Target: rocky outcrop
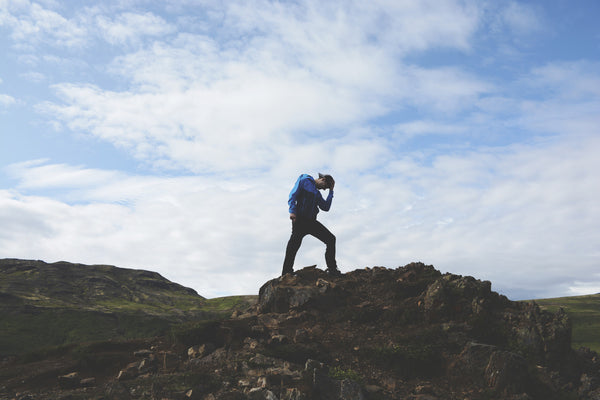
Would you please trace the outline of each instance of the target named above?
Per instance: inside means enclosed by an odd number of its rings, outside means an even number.
[[[80,387],[71,386],[65,373],[59,374],[63,389],[58,392],[48,388],[36,391],[49,399],[84,394],[91,398],[154,399],[158,398],[206,399],[275,399],[279,400],[338,399],[346,400],[393,399],[439,400],[444,399],[594,399],[600,392],[600,362],[596,353],[589,351],[573,351],[570,346],[571,325],[565,313],[546,313],[532,303],[513,302],[492,291],[491,283],[473,278],[441,273],[431,266],[413,263],[396,269],[379,267],[360,269],[335,278],[312,266],[269,281],[260,288],[258,303],[246,312],[237,313],[230,319],[192,323],[173,329],[166,338],[152,340],[144,349],[130,350],[109,375],[93,374],[95,387],[81,387],[81,380],[89,378],[91,371],[79,370]],[[11,390],[21,390],[16,382]]]

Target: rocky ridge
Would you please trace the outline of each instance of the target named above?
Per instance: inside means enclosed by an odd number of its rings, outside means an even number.
[[[570,321],[564,312],[550,313],[543,311],[534,303],[513,302],[491,290],[491,283],[453,274],[442,274],[433,267],[417,262],[395,269],[367,268],[332,277],[313,266],[265,283],[260,290],[258,304],[245,312],[237,312],[226,320],[202,321],[173,329],[169,336],[134,342],[90,344],[78,353],[70,350],[54,356],[30,360],[5,360],[0,371],[3,382],[0,394],[2,399],[238,399],[344,399],[427,399],[600,399],[600,362],[596,353],[584,349],[572,351]]]

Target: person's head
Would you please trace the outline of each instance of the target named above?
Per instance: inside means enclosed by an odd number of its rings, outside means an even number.
[[[319,173],[319,178],[315,180],[316,185],[318,189],[333,189],[335,182],[332,176],[327,174],[323,174]]]

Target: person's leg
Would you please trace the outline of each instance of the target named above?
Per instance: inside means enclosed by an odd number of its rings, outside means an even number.
[[[315,220],[311,226],[309,233],[321,241],[326,245],[325,258],[328,270],[333,271],[337,271],[336,254],[336,237],[322,224],[319,221]]]
[[[303,237],[306,235],[305,229],[306,227],[304,222],[297,218],[296,222],[292,222],[292,232],[286,248],[286,252],[282,272],[282,276],[288,273],[292,273],[295,257],[301,245]]]

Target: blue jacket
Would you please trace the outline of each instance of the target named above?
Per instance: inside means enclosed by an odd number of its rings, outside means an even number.
[[[298,179],[295,184],[289,195],[289,212],[294,214],[299,217],[303,218],[316,219],[320,207],[324,212],[329,210],[333,199],[333,190],[330,190],[327,198],[325,201],[316,186],[314,178],[307,174],[302,174]]]

